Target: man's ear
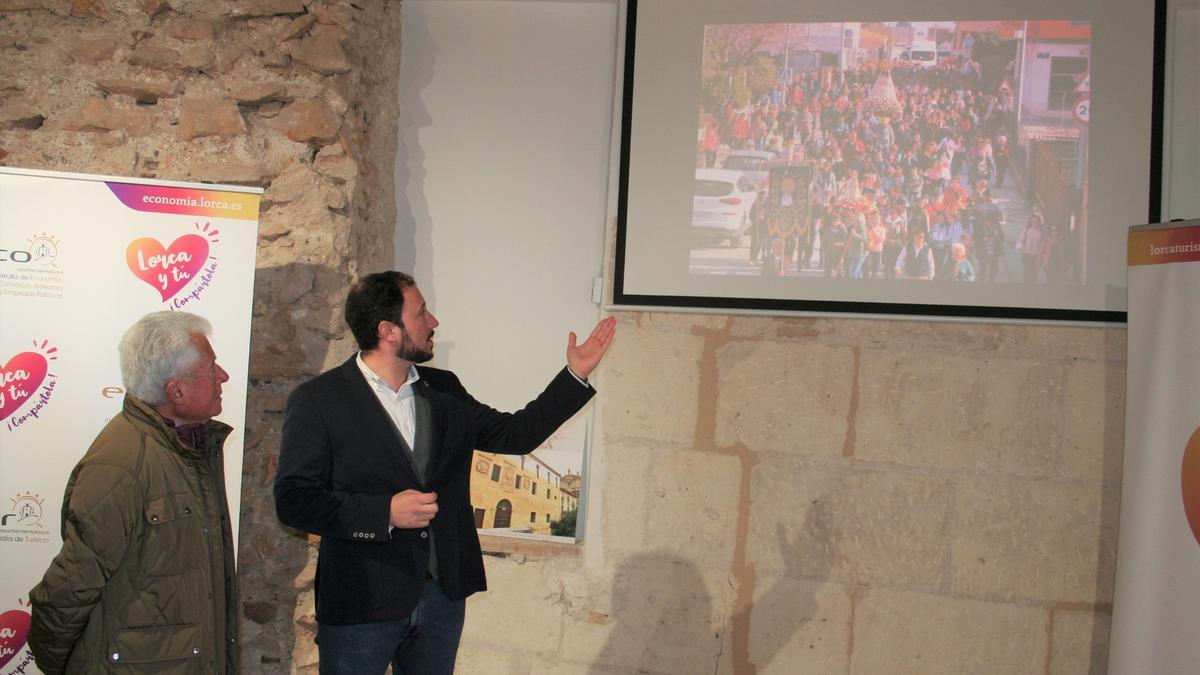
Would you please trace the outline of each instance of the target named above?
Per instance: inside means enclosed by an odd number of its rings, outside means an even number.
[[[176,403],[182,399],[184,395],[181,380],[174,378],[168,380],[164,387],[166,395],[167,402],[172,404]]]

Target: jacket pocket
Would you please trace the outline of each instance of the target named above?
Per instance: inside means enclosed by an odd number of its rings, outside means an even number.
[[[209,661],[217,656],[204,653],[209,646],[203,643],[203,631],[199,625],[178,625],[121,630],[116,632],[106,657],[109,668],[118,672],[129,666],[131,670],[142,671],[152,670],[157,673],[198,673],[204,670],[201,664]],[[160,664],[152,669],[146,669],[144,664]]]
[[[147,501],[144,506],[145,534],[141,552],[141,567],[144,574],[155,576],[180,574],[197,568],[204,563],[204,548],[201,541],[201,520],[194,500],[187,493],[174,493]]]

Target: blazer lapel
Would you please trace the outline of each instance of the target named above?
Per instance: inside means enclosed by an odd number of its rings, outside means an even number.
[[[425,405],[428,411],[428,424],[424,425],[423,432],[420,423],[422,419],[418,418],[417,442],[427,444],[428,470],[426,474],[430,486],[437,484],[436,479],[446,463],[451,458],[444,445],[446,412],[444,402],[439,399],[444,395],[438,392],[427,380],[423,379],[418,382],[419,386],[417,390],[420,399],[424,399]]]

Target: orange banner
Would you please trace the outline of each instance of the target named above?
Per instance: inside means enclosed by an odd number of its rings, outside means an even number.
[[[1128,238],[1128,266],[1149,265],[1195,261],[1200,259],[1200,227],[1191,225],[1184,227],[1131,231]]]

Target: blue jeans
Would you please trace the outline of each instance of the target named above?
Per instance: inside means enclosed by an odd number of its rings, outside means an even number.
[[[426,582],[419,605],[407,619],[399,621],[344,625],[318,624],[317,639],[320,659],[319,668],[320,675],[360,675],[383,674],[390,663],[394,674],[452,675],[465,615],[465,600],[454,601],[447,597],[439,582],[432,579]]]

